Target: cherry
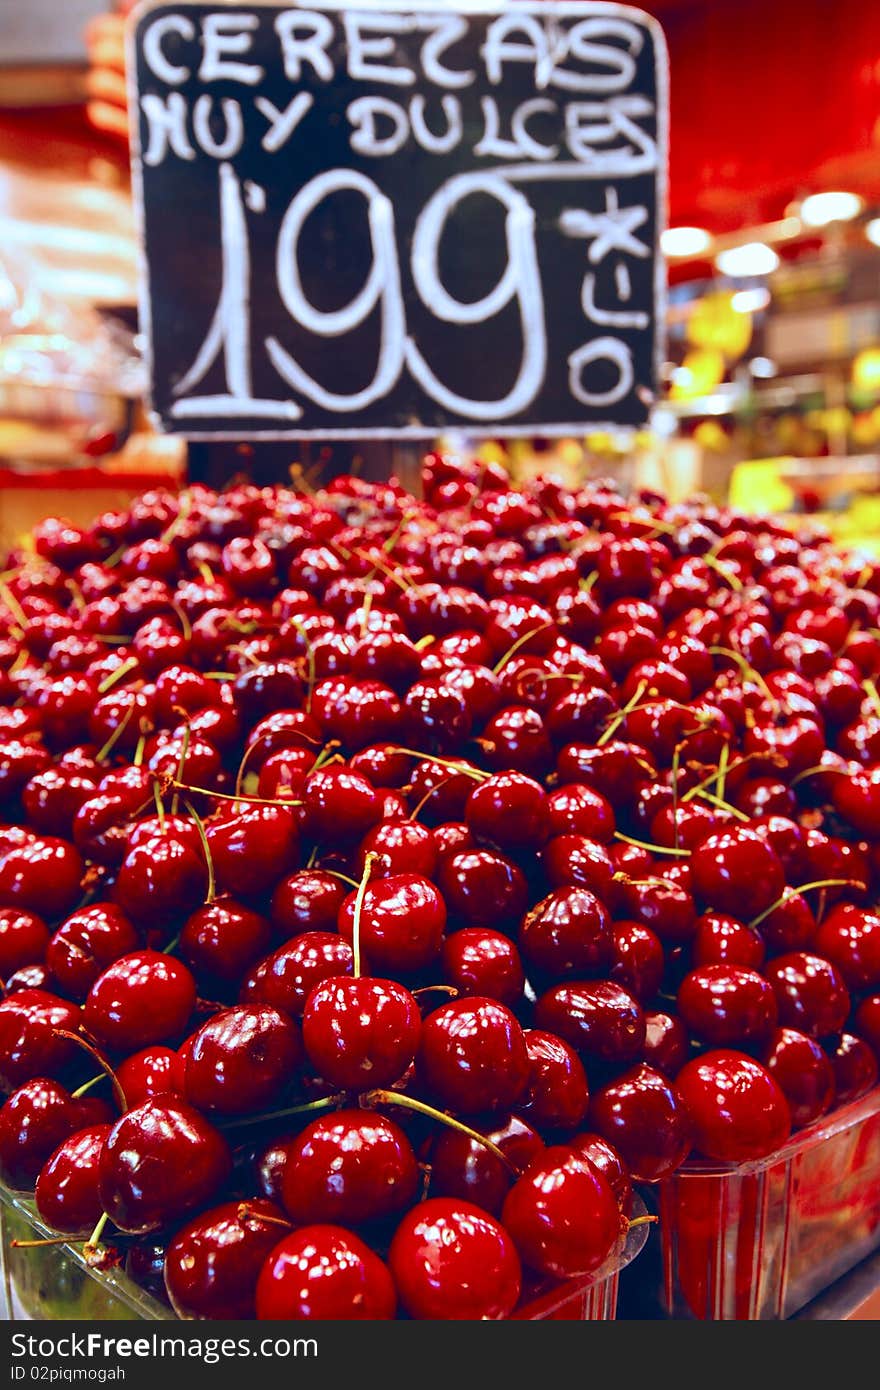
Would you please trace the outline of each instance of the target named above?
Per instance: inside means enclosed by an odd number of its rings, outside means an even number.
[[[507,1318],[518,1302],[521,1285],[521,1268],[516,1249],[507,1231],[489,1213],[461,1198],[437,1197],[420,1204],[404,1216],[394,1235],[389,1252],[389,1262],[402,1304],[409,1316],[416,1319],[473,1320],[497,1320]]]
[[[360,926],[360,937],[364,952],[375,968],[393,973],[412,973],[428,967],[438,957],[446,921],[445,904],[436,887],[427,879],[415,874],[396,874],[367,885],[364,895]],[[353,938],[357,894],[351,892],[340,908],[338,926],[340,935],[350,942]]]
[[[67,841],[50,837],[32,838],[0,857],[0,907],[19,907],[50,921],[56,921],[71,911],[80,895],[84,866],[79,852]]]
[[[392,980],[365,977],[333,976],[317,984],[307,998],[302,1020],[303,1040],[309,1060],[321,1076],[334,1086],[349,1090],[389,1086],[400,1080],[414,1059],[421,1031],[421,1018],[415,998],[402,985]]]
[[[0,913],[0,978],[5,979],[21,967],[38,962],[43,959],[50,937],[49,931],[45,923],[33,913],[14,908],[1,908]]]
[[[99,1163],[104,1144],[112,1129],[111,1123],[99,1123],[77,1131],[63,1140],[42,1168],[36,1182],[35,1200],[38,1213],[52,1229],[64,1235],[88,1238],[102,1215],[103,1210],[99,1194]]]
[[[102,1208],[120,1230],[137,1235],[155,1231],[208,1204],[219,1193],[231,1173],[232,1159],[226,1140],[188,1102],[164,1095],[130,1110],[115,1123],[104,1144],[99,1163],[99,1190]]]
[[[574,834],[607,844],[612,839],[615,828],[614,812],[610,802],[599,792],[589,786],[570,781],[546,796],[545,820],[548,838]]]
[[[621,1065],[638,1058],[645,1040],[645,1018],[643,1010],[633,995],[612,981],[574,982],[556,985],[539,998],[535,1007],[535,1023],[539,1028],[556,1034],[586,1058]]]
[[[602,1136],[589,1132],[581,1132],[569,1141],[570,1147],[587,1159],[591,1166],[595,1170],[605,1179],[615,1196],[619,1210],[624,1214],[629,1213],[632,1197],[632,1182],[627,1168],[619,1152]]]
[[[537,712],[525,706],[509,706],[496,714],[485,727],[481,740],[486,760],[494,770],[510,769],[524,774],[531,778],[541,778],[551,769],[554,759],[552,745],[543,721]]]
[[[551,1147],[533,1160],[505,1199],[502,1215],[503,1224],[511,1234],[522,1261],[537,1273],[563,1279],[586,1275],[599,1268],[611,1253],[620,1235],[621,1221],[614,1192],[601,1174],[584,1155],[571,1148]]]
[[[880,917],[870,911],[848,904],[839,904],[834,906],[819,926],[812,944],[817,952],[837,967],[847,987],[851,990],[871,989],[880,985]]]
[[[613,939],[607,911],[597,897],[585,887],[567,886],[558,889],[538,903],[523,919],[519,934],[519,945],[526,963],[532,970],[554,979],[569,977],[582,979],[604,974],[612,961]]]
[[[116,881],[115,896],[124,913],[137,923],[146,926],[158,917],[187,915],[204,896],[207,881],[205,859],[201,851],[177,836],[157,835],[134,845],[125,856]]]
[[[341,1110],[313,1121],[292,1143],[281,1178],[281,1198],[286,1211],[297,1224],[313,1220],[355,1225],[399,1213],[414,1201],[420,1174],[410,1142],[399,1126],[385,1116],[364,1110]]]
[[[618,894],[619,906],[628,916],[654,932],[664,945],[677,946],[691,941],[696,931],[697,916],[693,898],[688,888],[667,878],[631,879],[627,874],[619,883]]]
[[[595,1093],[591,1100],[590,1120],[597,1132],[619,1152],[629,1172],[636,1181],[657,1182],[673,1173],[686,1158],[691,1144],[690,1126],[682,1105],[666,1076],[645,1063],[640,1063]]]
[[[697,966],[720,965],[736,966],[759,971],[765,959],[766,949],[764,940],[757,930],[723,913],[712,912],[703,914],[698,920],[691,948],[693,965]],[[762,924],[762,931],[769,919],[765,918]]]
[[[218,891],[245,898],[257,896],[270,890],[295,867],[298,847],[296,823],[293,809],[276,805],[269,806],[233,803],[230,810],[223,813],[221,819],[210,822],[205,830],[215,874]]]
[[[178,1052],[171,1048],[161,1045],[155,1045],[130,1055],[115,1068],[117,1081],[125,1097],[128,1108],[133,1108],[154,1097],[169,1094],[183,1097],[184,1091],[184,1060]]]
[[[567,1130],[576,1129],[584,1120],[590,1102],[586,1076],[580,1058],[569,1045],[553,1034],[534,1029],[524,1033],[529,1062],[528,1086],[518,1105],[518,1110],[538,1126]]]
[[[715,1050],[689,1061],[676,1077],[674,1089],[690,1120],[695,1148],[706,1158],[728,1163],[741,1163],[765,1157],[780,1148],[789,1137],[791,1122],[789,1109],[784,1093],[765,1067],[743,1053],[731,1050]]]
[[[836,1097],[838,1105],[846,1105],[873,1089],[878,1079],[878,1062],[873,1050],[865,1041],[849,1032],[843,1032],[828,1052],[833,1072]]]
[[[835,1083],[834,1072],[826,1054],[815,1040],[792,1028],[779,1028],[771,1035],[761,1056],[763,1063],[784,1094],[788,1103],[793,1127],[800,1128],[811,1123],[830,1108],[835,1096]]]
[[[372,873],[375,878],[407,873],[429,878],[433,875],[437,860],[437,848],[430,830],[416,821],[404,819],[392,821],[385,820],[369,831],[359,846],[357,860],[358,867],[362,872],[368,852],[376,855]]]
[[[293,1076],[302,1058],[302,1045],[299,1028],[290,1017],[269,1006],[252,1004],[236,1006],[220,1012],[203,1024],[193,1037],[185,1063],[184,1090],[185,1097],[200,1110],[232,1115],[253,1113],[273,1104]]]
[[[217,984],[221,988],[239,982],[250,967],[265,954],[271,939],[271,928],[267,919],[231,898],[219,898],[197,909],[187,920],[180,935],[178,947],[181,958],[198,977]]]
[[[247,1319],[254,1318],[257,1282],[264,1264],[285,1233],[286,1222],[280,1207],[263,1199],[249,1199],[244,1202],[227,1202],[195,1217],[179,1230],[169,1244],[165,1255],[164,1274],[168,1296],[175,1311],[182,1318]]]
[[[27,1082],[10,1096],[0,1110],[0,1176],[13,1189],[32,1189],[41,1168],[60,1143],[68,1137],[77,1126],[77,1114],[69,1092],[58,1082],[45,1077],[37,1077]]]
[[[267,1004],[295,1018],[302,1016],[308,998],[313,988],[323,980],[340,975],[353,969],[353,952],[351,946],[336,934],[309,931],[295,938],[264,959],[244,980],[240,993],[241,1002]]]
[[[314,869],[302,869],[282,880],[271,895],[270,914],[272,923],[278,933],[285,938],[294,937],[306,932],[320,932],[335,931],[340,908],[347,895],[347,890],[341,879],[325,871]]]
[[[507,1164],[485,1144],[454,1129],[444,1128],[431,1145],[429,1153],[431,1190],[434,1195],[458,1198],[471,1202],[496,1216],[500,1216],[504,1199],[514,1180],[515,1172],[523,1170],[544,1147],[543,1141],[535,1128],[523,1118],[514,1114],[501,1121],[472,1122],[471,1128],[484,1135],[508,1159]]]
[[[149,949],[144,949],[117,959],[94,981],[83,1008],[83,1022],[91,1034],[109,1050],[128,1053],[174,1037],[183,1032],[196,1003],[195,981],[187,967],[172,957]]]
[[[798,951],[779,956],[765,967],[765,974],[773,989],[778,1005],[779,1022],[782,1026],[794,1028],[816,1038],[826,1037],[841,1031],[849,1013],[850,997],[842,977],[836,966],[817,955]]]
[[[718,964],[697,967],[686,976],[679,987],[677,998],[678,1011],[688,1030],[710,1046],[722,1047],[762,1041],[775,1028],[777,1019],[776,999],[772,988],[757,971],[734,965]]]
[[[10,1092],[36,1076],[52,1077],[63,1074],[75,1055],[75,1046],[58,1031],[75,1032],[80,1026],[80,1009],[42,988],[25,987],[9,994],[0,1004],[0,1088]]]
[[[540,784],[519,772],[499,772],[475,786],[464,809],[466,822],[477,840],[495,845],[503,851],[513,852],[539,847],[547,832],[545,813],[546,796]]]
[[[270,1254],[262,1268],[256,1289],[256,1313],[259,1320],[389,1320],[394,1318],[397,1302],[395,1286],[387,1267],[356,1235],[338,1226],[309,1224],[283,1239]]]
[[[857,1035],[865,1039],[869,1044],[876,1055],[880,1057],[880,995],[874,994],[868,996],[862,1000],[855,1011],[853,1027]]]
[[[418,1073],[433,1096],[438,1097],[441,1104],[467,1115],[504,1109],[516,1104],[528,1084],[529,1060],[522,1029],[514,1015],[503,1005],[490,998],[469,997],[443,1005],[428,1016],[423,1025],[417,1060]]]
[[[437,869],[436,880],[447,906],[451,918],[463,925],[483,926],[492,921],[496,926],[519,920],[527,907],[528,892],[525,877],[517,864],[490,850],[466,850],[461,852],[442,855]]]
[[[333,765],[322,768],[310,775],[303,788],[302,825],[306,835],[315,841],[347,842],[360,840],[379,819],[381,807],[378,794],[366,777],[344,766]]]
[[[646,1031],[643,1053],[646,1062],[669,1078],[674,1078],[688,1059],[690,1053],[688,1033],[679,1017],[660,1011],[650,1011],[645,1014]]]
[[[119,907],[110,902],[94,904],[78,910],[65,920],[52,937],[45,954],[46,966],[55,985],[71,998],[80,1002],[84,1000],[94,982],[105,968],[120,957],[133,951],[139,944],[138,932]]]
[[[31,779],[23,789],[22,804],[28,824],[38,833],[71,839],[74,819],[81,806],[96,793],[97,783],[94,777],[74,768],[51,767]]]
[[[545,846],[541,856],[544,870],[550,886],[557,888],[572,885],[587,888],[603,901],[607,901],[611,892],[615,869],[607,850],[601,845],[580,835],[562,835],[550,839]]]
[[[523,997],[525,978],[522,962],[516,946],[508,937],[487,928],[474,927],[461,929],[445,939],[442,949],[442,971],[444,980],[462,995],[479,995],[494,999],[510,1007],[517,1005]]]
[[[643,1004],[652,1000],[659,990],[663,978],[665,961],[662,943],[653,931],[637,922],[619,921],[612,924],[612,949],[608,973],[611,979],[624,987]]]

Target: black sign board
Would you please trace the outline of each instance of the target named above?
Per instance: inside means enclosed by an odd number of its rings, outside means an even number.
[[[152,405],[160,427],[196,438],[277,437],[425,438],[453,425],[474,434],[571,433],[605,423],[640,425],[650,408],[662,321],[662,269],[657,248],[664,213],[667,109],[665,48],[657,24],[637,9],[575,0],[477,0],[453,11],[441,3],[268,4],[183,3],[148,4],[135,15],[130,50],[135,178],[143,251],[142,321],[149,347]]]

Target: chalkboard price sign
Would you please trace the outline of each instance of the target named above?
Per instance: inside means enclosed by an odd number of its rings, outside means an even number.
[[[153,410],[160,427],[196,438],[277,437],[424,438],[452,425],[476,434],[562,433],[607,423],[640,424],[650,410],[662,319],[662,281],[657,246],[664,212],[667,109],[665,52],[659,27],[638,9],[576,0],[474,0],[455,9],[421,0],[318,4],[189,4],[150,4],[137,13],[130,35],[134,172],[143,251],[142,320],[149,351]]]

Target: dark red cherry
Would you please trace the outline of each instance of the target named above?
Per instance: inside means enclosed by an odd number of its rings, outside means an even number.
[[[301,815],[304,833],[312,840],[337,843],[341,840],[352,842],[359,841],[380,818],[381,805],[378,793],[364,776],[344,766],[333,765],[322,768],[310,775],[303,789]]]
[[[341,879],[327,872],[316,869],[302,869],[282,880],[273,891],[270,908],[271,921],[279,935],[286,939],[307,932],[335,932],[339,910],[349,891]]]
[[[171,1048],[158,1044],[133,1054],[120,1062],[116,1069],[116,1076],[129,1108],[133,1108],[154,1097],[169,1094],[183,1097],[184,1091],[184,1060],[178,1052]]]
[[[880,1057],[880,995],[874,993],[862,1000],[855,1012],[853,1028],[857,1035],[865,1039],[872,1048],[876,1056]]]
[[[549,839],[542,852],[541,861],[549,883],[554,888],[574,885],[586,888],[604,901],[608,900],[616,867],[604,846],[581,835],[566,834]]]
[[[473,1203],[498,1217],[506,1195],[516,1177],[510,1167],[483,1143],[456,1130],[444,1127],[433,1142],[429,1151],[431,1193],[435,1196],[456,1197]],[[482,1134],[504,1153],[515,1170],[522,1171],[544,1147],[543,1141],[532,1125],[518,1115],[512,1115],[500,1122],[482,1122],[472,1119],[470,1127]]]
[[[43,960],[50,937],[49,931],[43,920],[32,913],[15,908],[1,908],[0,913],[0,977],[4,980],[23,966],[37,963]]]
[[[294,809],[276,805],[270,806],[235,803],[231,811],[222,820],[210,822],[206,830],[218,891],[247,898],[263,894],[276,886],[296,866],[298,842]]]
[[[502,1213],[503,1224],[512,1236],[522,1261],[537,1273],[563,1279],[585,1275],[600,1267],[613,1250],[621,1231],[621,1220],[614,1192],[604,1178],[585,1156],[571,1148],[551,1147],[533,1160],[507,1196]]]
[[[42,1167],[55,1150],[77,1127],[77,1116],[70,1094],[60,1083],[45,1077],[38,1077],[28,1081],[8,1098],[0,1110],[0,1177],[12,1189],[32,1189]]]
[[[377,856],[373,864],[372,877],[377,878],[406,873],[428,878],[433,875],[437,860],[437,850],[431,831],[416,821],[403,819],[381,822],[368,832],[358,848],[357,867],[362,872],[365,865],[367,853],[372,853]]]
[[[503,851],[517,851],[538,848],[546,837],[547,827],[545,812],[546,794],[539,783],[521,773],[511,771],[497,773],[475,786],[464,809],[466,822],[477,840],[495,845]]]
[[[793,1127],[800,1128],[811,1123],[830,1108],[835,1096],[834,1072],[828,1058],[818,1043],[807,1035],[790,1028],[778,1028],[770,1037],[761,1055],[761,1060],[784,1094],[788,1103]]]
[[[271,1106],[294,1077],[303,1054],[299,1028],[290,1017],[269,1006],[252,1004],[237,1006],[220,1012],[203,1024],[193,1038],[185,1064],[184,1092],[188,1100],[200,1110],[232,1115],[253,1113]]]
[[[683,1107],[666,1076],[648,1065],[640,1063],[593,1095],[590,1106],[590,1123],[619,1153],[635,1181],[656,1182],[673,1173],[687,1157],[691,1143],[690,1127]]]
[[[757,971],[734,965],[718,964],[697,967],[686,976],[679,987],[677,998],[678,1011],[685,1025],[692,1034],[710,1046],[725,1047],[763,1041],[776,1026],[777,1014],[776,1001],[772,987]]]
[[[766,952],[764,941],[758,930],[722,913],[711,912],[703,914],[698,920],[691,948],[693,966],[727,965],[759,970],[763,964]]]
[[[128,1112],[115,1123],[101,1153],[99,1186],[102,1208],[121,1231],[141,1235],[161,1228],[212,1202],[231,1174],[232,1160],[226,1140],[189,1103],[166,1096],[150,1100]]]
[[[619,1210],[625,1215],[629,1213],[632,1196],[632,1182],[627,1168],[619,1152],[600,1135],[590,1132],[582,1132],[573,1137],[569,1142],[570,1146],[585,1157],[593,1168],[605,1179],[615,1196]]]
[[[780,1025],[795,1028],[811,1037],[822,1038],[839,1032],[843,1027],[850,1010],[850,997],[842,977],[836,966],[817,955],[798,951],[779,956],[766,965],[765,974],[776,996]]]
[[[119,958],[100,975],[91,987],[83,1009],[83,1020],[87,1029],[99,1042],[113,1051],[128,1053],[175,1037],[183,1032],[196,1003],[196,983],[187,967],[172,957],[152,950],[145,949]]]
[[[516,1249],[507,1231],[486,1211],[460,1198],[436,1197],[418,1205],[405,1215],[394,1235],[389,1252],[389,1262],[402,1305],[412,1319],[497,1320],[507,1318],[518,1302],[521,1285],[521,1265]]]
[[[267,952],[271,938],[271,926],[266,918],[231,898],[221,897],[197,909],[186,921],[179,939],[178,949],[181,957],[198,977],[221,985],[237,984],[249,968]]]
[[[417,1061],[418,1071],[432,1095],[439,1099],[440,1104],[465,1114],[508,1109],[520,1099],[528,1083],[529,1061],[522,1030],[516,1018],[505,1006],[490,998],[468,997],[441,1006],[424,1020]]]
[[[812,944],[817,952],[836,966],[849,990],[871,989],[880,985],[880,917],[867,909],[849,904],[836,904],[820,924]]]
[[[338,1226],[310,1224],[284,1238],[269,1255],[259,1276],[256,1294],[256,1315],[259,1320],[297,1321],[314,1320],[389,1320],[394,1318],[397,1301],[395,1286],[387,1267],[377,1255],[354,1234]]]
[[[483,926],[489,924],[497,926],[519,920],[526,908],[528,893],[525,877],[519,867],[508,859],[490,850],[467,850],[462,852],[443,855],[437,867],[436,881],[445,901],[451,918],[463,925]]]
[[[567,886],[559,888],[541,901],[523,918],[519,934],[519,946],[528,967],[542,975],[555,979],[570,977],[581,979],[604,974],[611,963],[613,944],[612,933],[607,909],[587,887]]]
[[[612,924],[612,951],[608,973],[611,978],[630,992],[643,1004],[652,1000],[660,988],[665,966],[665,959],[662,943],[653,931],[637,922],[617,921]]]
[[[612,981],[578,982],[555,985],[538,999],[535,1009],[535,1024],[541,1029],[555,1033],[585,1057],[620,1065],[632,1061],[639,1056],[645,1039],[645,1019],[643,1010],[633,995]]]
[[[57,921],[71,911],[80,897],[84,866],[79,850],[65,840],[48,837],[36,837],[9,850],[0,860],[0,907],[19,907],[50,921]]]
[[[94,982],[106,967],[118,958],[135,950],[139,943],[138,933],[124,912],[113,903],[106,902],[80,909],[67,918],[53,935],[46,951],[46,964],[55,985],[68,996],[78,1001],[84,1000]]]
[[[643,1053],[646,1062],[669,1078],[674,1078],[690,1056],[689,1035],[679,1017],[660,1011],[650,1011],[645,1014],[646,1031]]]
[[[784,870],[774,850],[755,832],[746,827],[709,836],[692,851],[689,861],[695,892],[704,907],[727,913],[741,920],[750,921],[780,898],[786,885]]]
[[[360,922],[360,939],[363,949],[373,968],[394,974],[416,972],[431,964],[438,956],[446,922],[446,907],[435,885],[425,878],[414,874],[397,874],[368,884],[364,894]],[[341,907],[338,922],[339,933],[347,941],[353,941],[356,893],[350,893]]]
[[[318,1073],[332,1086],[353,1090],[391,1086],[401,1078],[414,1059],[421,1031],[421,1016],[416,1001],[407,989],[396,981],[371,977],[335,976],[318,983],[308,996],[302,1019],[303,1040],[308,1058]]]
[[[301,1016],[312,989],[323,980],[349,972],[354,968],[352,947],[337,934],[309,931],[284,944],[253,969],[242,983],[240,1002],[267,1004],[295,1018]]]
[[[262,1267],[289,1227],[280,1208],[273,1203],[258,1197],[223,1204],[195,1217],[176,1233],[167,1248],[164,1270],[168,1296],[179,1317],[203,1319],[252,1319],[255,1315],[256,1287]]]
[[[99,1191],[99,1164],[104,1145],[113,1127],[110,1123],[101,1123],[78,1130],[63,1141],[42,1168],[36,1183],[35,1200],[38,1213],[48,1226],[63,1235],[87,1237],[91,1234],[103,1212]]]
[[[569,782],[548,794],[546,800],[546,812],[547,838],[573,834],[602,843],[610,843],[615,829],[615,817],[611,804],[601,793],[586,785],[574,782]]]
[[[356,1225],[399,1213],[414,1201],[420,1175],[411,1144],[399,1126],[384,1116],[364,1109],[340,1110],[312,1121],[292,1143],[282,1176],[281,1191],[284,1208],[297,1224],[315,1220]]]
[[[833,1045],[828,1044],[828,1052],[834,1077],[836,1100],[839,1105],[845,1105],[872,1090],[878,1079],[878,1062],[872,1048],[862,1039],[849,1032],[843,1032]]]
[[[516,1108],[537,1126],[571,1131],[583,1123],[590,1102],[586,1075],[579,1057],[570,1046],[554,1034],[533,1029],[524,1033],[529,1062],[529,1074],[526,1092]]]
[[[479,995],[495,999],[511,1008],[519,1003],[523,995],[525,977],[519,950],[510,938],[488,928],[474,927],[460,930],[447,937],[442,948],[442,970],[444,981],[458,990],[460,995]]]
[[[115,895],[120,907],[133,921],[143,926],[151,925],[158,918],[187,915],[204,896],[207,883],[206,862],[200,847],[196,848],[177,836],[157,836],[140,842],[129,849],[120,868],[116,882]]]
[[[779,1085],[760,1063],[740,1052],[729,1050],[715,1050],[689,1061],[676,1077],[674,1088],[689,1117],[695,1147],[704,1157],[722,1162],[741,1163],[765,1157],[781,1147],[789,1137],[791,1122],[788,1104]]]
[[[77,1053],[76,1045],[60,1035],[59,1031],[76,1032],[80,1026],[81,1012],[76,1006],[43,989],[27,987],[8,994],[0,1004],[0,1088],[10,1092],[36,1076],[56,1076],[62,1074]]]

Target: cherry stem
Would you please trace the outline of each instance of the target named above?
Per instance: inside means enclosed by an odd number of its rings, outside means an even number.
[[[746,814],[719,795],[712,793],[707,790],[702,790],[699,794],[700,798],[708,802],[717,807],[726,811],[736,819],[744,823],[749,823],[750,817]]]
[[[99,1249],[100,1241],[109,1218],[105,1211],[99,1219],[91,1235],[83,1246],[83,1256],[87,1263],[97,1255]]]
[[[110,1080],[113,1090],[114,1097],[122,1113],[127,1113],[128,1105],[124,1092],[114,1071],[95,1045],[80,1034],[61,1028],[53,1029],[55,1035],[73,1042],[88,1054]]]
[[[165,812],[160,789],[159,778],[153,778],[153,793],[158,822],[163,831],[165,827]]]
[[[99,1082],[106,1079],[106,1073],[102,1071],[97,1075],[86,1082],[71,1093],[72,1099],[78,1099],[84,1095],[94,1086]]]
[[[659,1223],[659,1216],[651,1214],[646,1214],[633,1219],[628,1219],[627,1226],[628,1231],[643,1225],[654,1224]]]
[[[141,768],[146,749],[146,734],[141,734],[137,742],[132,762],[135,767]]]
[[[340,740],[331,740],[321,748],[310,770],[310,773],[317,771],[335,758],[341,746]]]
[[[186,489],[179,496],[177,510],[172,520],[161,534],[160,539],[162,543],[169,543],[179,531],[182,524],[188,517],[192,508],[192,494]]]
[[[343,1092],[277,1111],[243,1117],[223,1123],[220,1127],[224,1129],[238,1128],[285,1118],[291,1116],[319,1111],[336,1107],[344,1101],[346,1097]]]
[[[779,710],[779,702],[764,678],[747,660],[741,653],[732,648],[712,645],[708,649],[710,654],[725,656],[736,664],[744,678],[753,682],[763,693],[775,710]]]
[[[487,780],[491,774],[462,762],[446,758],[401,746],[392,746],[389,751],[421,760],[431,762],[477,781]]]
[[[135,655],[124,661],[113,671],[104,678],[97,688],[97,694],[103,695],[111,690],[115,685],[121,681],[132,671],[139,667],[139,660]]]
[[[880,693],[876,684],[872,679],[865,679],[862,683],[862,687],[866,694],[870,705],[875,716],[880,717]]]
[[[206,863],[207,875],[207,891],[205,900],[206,904],[214,903],[216,896],[216,879],[211,851],[202,820],[188,799],[184,797],[184,805],[192,818],[196,828],[201,844]]]
[[[414,998],[418,998],[423,995],[428,993],[439,992],[447,994],[451,998],[458,998],[460,994],[460,990],[456,987],[445,984],[431,984],[413,989],[411,992]]]
[[[136,703],[132,701],[125,714],[102,747],[96,755],[95,762],[102,763],[107,760],[122,737],[135,712]]]
[[[190,739],[190,727],[188,721],[184,726],[181,744],[181,750],[176,775],[172,783],[176,788],[182,786],[185,768],[185,764],[189,749]],[[176,790],[172,798],[171,812],[173,816],[177,814],[179,798]]]
[[[294,629],[305,643],[307,664],[307,690],[306,709],[310,714],[312,705],[312,697],[314,686],[316,682],[316,663],[314,651],[314,645],[307,631],[295,616],[291,616],[289,620]]]
[[[222,800],[252,804],[288,807],[295,807],[301,805],[301,801],[285,798],[268,799],[245,795],[225,793],[215,790],[192,784],[185,783],[176,777],[172,777],[169,784],[178,790]]]
[[[22,631],[22,637],[29,627],[29,621],[16,597],[5,582],[0,582],[0,597]]]
[[[278,1226],[289,1230],[292,1229],[292,1223],[283,1217],[271,1215],[257,1210],[246,1202],[241,1202],[238,1206],[236,1215],[238,1220],[243,1223],[250,1220]]]
[[[553,626],[552,621],[547,621],[521,635],[507,650],[492,669],[494,674],[499,674],[505,666],[513,657],[530,639]]]
[[[343,882],[356,889],[359,887],[359,882],[347,875],[339,871],[330,869],[321,869],[320,871],[325,873]],[[317,857],[317,845],[314,852]]]
[[[677,857],[689,857],[691,853],[689,849],[669,847],[641,840],[630,836],[620,831],[614,831],[615,838],[633,846],[653,853],[669,855]]]
[[[200,576],[207,583],[212,585],[215,581],[215,575],[207,563],[201,560],[196,567]]]
[[[809,777],[821,774],[832,774],[848,776],[849,774],[845,769],[829,766],[815,765],[803,770],[793,778],[789,784],[790,787],[794,787],[799,783]]]
[[[352,943],[353,955],[353,978],[359,978],[361,971],[360,931],[362,910],[367,887],[374,863],[380,857],[376,852],[371,851],[366,854],[363,872],[358,887],[354,906]]]
[[[192,626],[188,616],[180,604],[172,599],[170,606],[180,622],[182,635],[187,642],[192,638]]]
[[[516,1177],[520,1176],[519,1170],[499,1146],[478,1131],[438,1109],[403,1093],[381,1089],[365,1093],[359,1097],[360,1105],[368,1107],[377,1104],[397,1105],[420,1113],[464,1134],[489,1150]]]
[[[631,699],[614,715],[606,728],[596,741],[596,746],[601,747],[612,738],[629,713],[633,711],[648,687],[648,682],[643,680],[638,685]]]
[[[749,926],[754,928],[758,926],[770,915],[794,896],[813,890],[839,886],[846,886],[858,888],[864,887],[858,881],[851,879],[829,879],[809,882],[801,885],[787,887],[781,896],[765,910],[750,921]]]

